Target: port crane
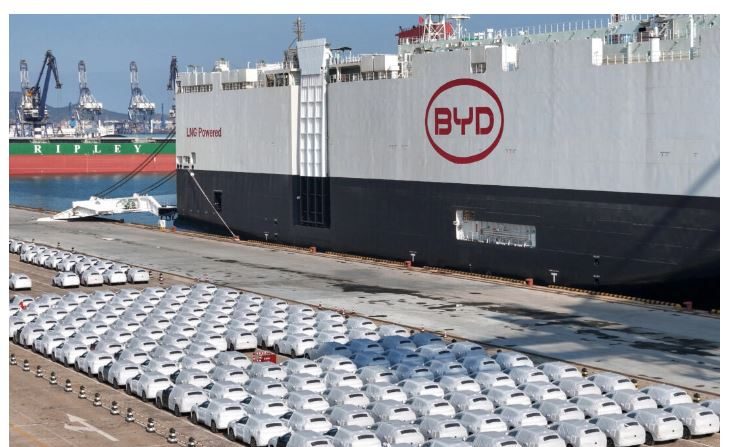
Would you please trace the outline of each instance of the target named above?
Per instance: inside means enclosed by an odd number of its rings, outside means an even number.
[[[134,132],[138,132],[145,129],[145,125],[150,123],[152,117],[156,110],[155,103],[151,102],[145,95],[139,85],[138,76],[138,68],[135,61],[130,61],[130,74],[131,96],[130,103],[128,109],[128,114]]]
[[[101,114],[103,108],[103,104],[95,99],[90,90],[87,84],[86,65],[84,60],[80,60],[78,64],[79,88],[79,98],[77,108],[77,116],[81,122],[88,121],[97,121]]]
[[[173,91],[173,101],[171,109],[169,111],[169,118],[172,122],[172,124],[175,128],[176,111],[175,96],[178,91],[178,87],[177,78],[178,74],[177,57],[172,55],[170,66],[170,71],[168,83],[167,88],[168,91]]]
[[[56,59],[52,54],[51,50],[47,50],[42,67],[35,85],[29,87],[27,62],[22,59],[20,65],[22,94],[20,110],[20,119],[22,123],[30,123],[35,128],[42,127],[45,123],[47,119],[46,101],[51,74],[53,74],[55,81],[55,88],[60,89],[62,85],[59,79]],[[45,72],[45,79],[42,87],[41,80],[44,79]]]

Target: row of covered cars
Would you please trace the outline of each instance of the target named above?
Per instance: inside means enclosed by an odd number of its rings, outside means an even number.
[[[22,308],[11,307],[10,336],[17,343],[174,413],[232,439],[260,447],[377,447],[406,444],[435,447],[586,446],[628,446],[719,432],[718,400],[699,405],[682,389],[656,384],[638,391],[634,382],[623,376],[604,372],[584,378],[574,366],[557,361],[536,365],[524,354],[508,352],[487,353],[483,346],[463,340],[447,344],[440,336],[388,324],[379,326],[369,319],[340,314],[207,284],[96,292],[92,293],[44,294]],[[292,357],[281,363],[254,363],[242,352],[259,346]]]
[[[116,285],[148,283],[150,275],[146,269],[131,267],[126,264],[111,261],[75,253],[56,248],[11,239],[9,243],[9,251],[20,255],[21,261],[49,269],[59,271],[52,279],[52,285],[61,288],[84,286]]]

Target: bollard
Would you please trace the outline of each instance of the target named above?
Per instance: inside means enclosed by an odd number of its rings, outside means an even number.
[[[118,415],[120,414],[119,411],[118,403],[116,401],[112,401],[111,403],[110,414],[114,415]]]
[[[153,418],[148,418],[147,424],[146,427],[146,432],[150,433],[154,433],[155,431],[155,422]]]
[[[56,375],[54,371],[51,371],[51,373],[49,379],[49,384],[54,385],[58,384],[57,383],[57,380]]]
[[[173,444],[177,444],[178,442],[176,434],[176,430],[174,428],[170,428],[169,433],[166,440],[167,440],[168,443]]]
[[[132,408],[128,407],[127,410],[127,412],[125,418],[126,422],[134,422],[135,420],[135,419]]]
[[[40,378],[43,377],[43,373],[41,365],[37,366],[36,372],[35,376]]]
[[[196,447],[196,443],[195,438],[191,437],[190,436],[187,443],[187,447]]]
[[[79,390],[78,397],[80,399],[86,399],[86,390],[85,386],[81,385]]]
[[[64,390],[66,392],[72,392],[73,390],[72,388],[70,379],[67,379],[65,383]]]
[[[586,367],[583,367],[581,371],[582,376],[586,378],[588,375],[588,371]]]
[[[30,371],[30,367],[29,362],[26,358],[23,362],[22,366],[22,370],[25,371]]]
[[[17,362],[15,354],[11,353],[10,356],[10,365],[17,365]]]
[[[693,402],[695,403],[699,403],[701,401],[701,397],[699,393],[694,393],[693,398]]]
[[[98,407],[99,407],[102,405],[100,395],[100,393],[95,393],[93,402],[93,406]]]

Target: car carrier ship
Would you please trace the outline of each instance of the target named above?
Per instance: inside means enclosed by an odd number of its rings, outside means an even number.
[[[424,15],[416,26],[399,30],[397,54],[350,54],[346,48],[333,48],[326,39],[298,40],[281,61],[232,70],[226,61],[218,61],[213,71],[180,72],[177,79],[177,196],[180,219],[217,229],[225,224],[241,237],[397,260],[413,260],[416,265],[443,267],[573,287],[680,302],[692,301],[697,308],[719,308],[720,172],[720,18],[716,15],[611,16],[606,21],[467,33],[463,16]]]

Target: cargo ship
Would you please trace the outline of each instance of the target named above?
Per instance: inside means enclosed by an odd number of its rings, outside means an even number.
[[[163,138],[135,138],[121,136],[117,137],[102,137],[98,139],[88,140],[77,138],[53,138],[49,139],[9,138],[9,170],[11,176],[22,175],[111,174],[128,173],[136,169],[148,159],[152,153],[156,155],[139,171],[146,173],[168,173],[175,170],[175,140]]]
[[[334,48],[324,39],[299,39],[277,62],[236,69],[220,60],[212,71],[179,72],[176,93],[178,136],[176,151],[179,219],[217,231],[226,226],[241,237],[409,262],[415,265],[463,270],[554,285],[682,303],[705,309],[719,308],[720,254],[720,19],[718,15],[660,15],[641,17],[617,14],[603,21],[468,32],[464,16],[424,15],[416,26],[399,30],[396,54],[351,54],[347,48]]]

